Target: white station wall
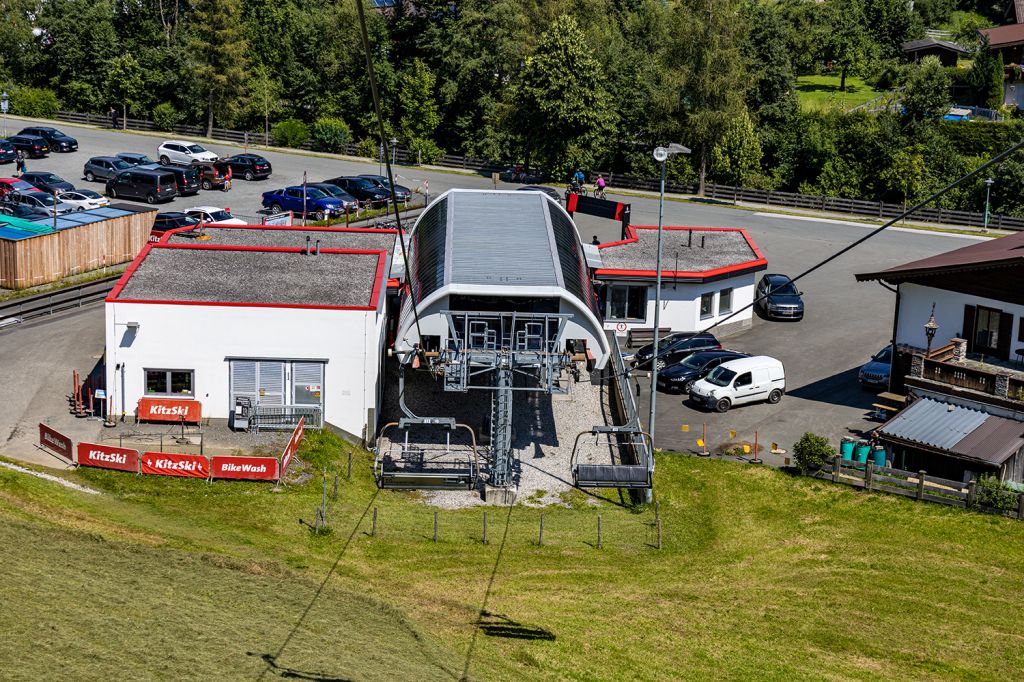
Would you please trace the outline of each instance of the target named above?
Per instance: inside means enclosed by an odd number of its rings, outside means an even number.
[[[754,298],[755,282],[755,273],[746,273],[735,277],[702,283],[684,282],[676,283],[663,281],[659,327],[668,327],[678,332],[702,331],[730,314],[719,314],[719,292],[724,289],[733,288],[731,310],[735,311],[751,304]],[[622,321],[626,329],[619,328],[620,321],[606,320],[603,327],[608,330],[616,330],[620,336],[632,328],[653,328],[656,303],[654,282],[647,287],[646,319],[642,321]],[[702,294],[714,292],[713,315],[705,319],[700,319],[700,301]],[[751,308],[728,320],[730,325],[752,320],[753,312]],[[634,282],[608,280],[607,284],[641,284]]]
[[[951,339],[963,335],[964,309],[966,305],[979,305],[1014,315],[1015,319],[1012,328],[1012,340],[1010,348],[1010,359],[1016,358],[1014,351],[1018,348],[1024,348],[1024,342],[1018,341],[1020,319],[1024,314],[1024,306],[986,298],[909,283],[900,284],[900,308],[896,340],[898,344],[904,344],[923,349],[927,346],[924,325],[928,321],[932,304],[935,303],[935,318],[939,326],[932,348],[946,345]]]
[[[194,370],[194,397],[202,402],[204,417],[227,419],[233,407],[230,403],[229,358],[289,360],[324,359],[324,420],[357,438],[373,438],[367,430],[367,410],[379,408],[381,353],[385,316],[378,311],[188,305],[107,302],[106,307],[106,365],[108,394],[113,397],[112,412],[118,415],[123,409],[129,419],[134,415],[138,400],[144,396],[144,369]],[[117,366],[124,365],[124,393],[122,397],[121,370]],[[127,323],[138,323],[133,332]]]

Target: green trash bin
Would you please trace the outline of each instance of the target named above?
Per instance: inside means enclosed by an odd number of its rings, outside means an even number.
[[[855,458],[858,463],[867,463],[871,448],[870,442],[861,440],[857,443],[855,449]]]
[[[848,461],[853,459],[855,444],[855,440],[850,437],[845,437],[841,439],[840,452],[842,460],[846,460]]]
[[[875,445],[872,453],[873,457],[873,462],[876,467],[886,467],[887,453],[885,447],[881,445]]]

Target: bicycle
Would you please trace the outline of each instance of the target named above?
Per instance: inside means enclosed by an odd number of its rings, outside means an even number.
[[[594,198],[605,200],[607,198],[605,189],[601,187],[597,187],[594,192]]]
[[[581,185],[573,181],[569,183],[566,189],[566,194],[576,194],[584,196],[587,196],[588,191],[585,185]]]

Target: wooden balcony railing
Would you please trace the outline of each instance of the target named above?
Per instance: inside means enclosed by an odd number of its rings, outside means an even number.
[[[929,380],[943,383],[953,386],[995,395],[996,374],[932,359],[924,359],[923,378]]]

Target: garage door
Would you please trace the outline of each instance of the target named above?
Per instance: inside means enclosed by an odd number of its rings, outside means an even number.
[[[230,364],[231,384],[231,405],[234,405],[236,397],[248,397],[254,405],[258,403],[266,405],[284,405],[285,369],[285,363],[276,361],[265,361],[231,360]]]

